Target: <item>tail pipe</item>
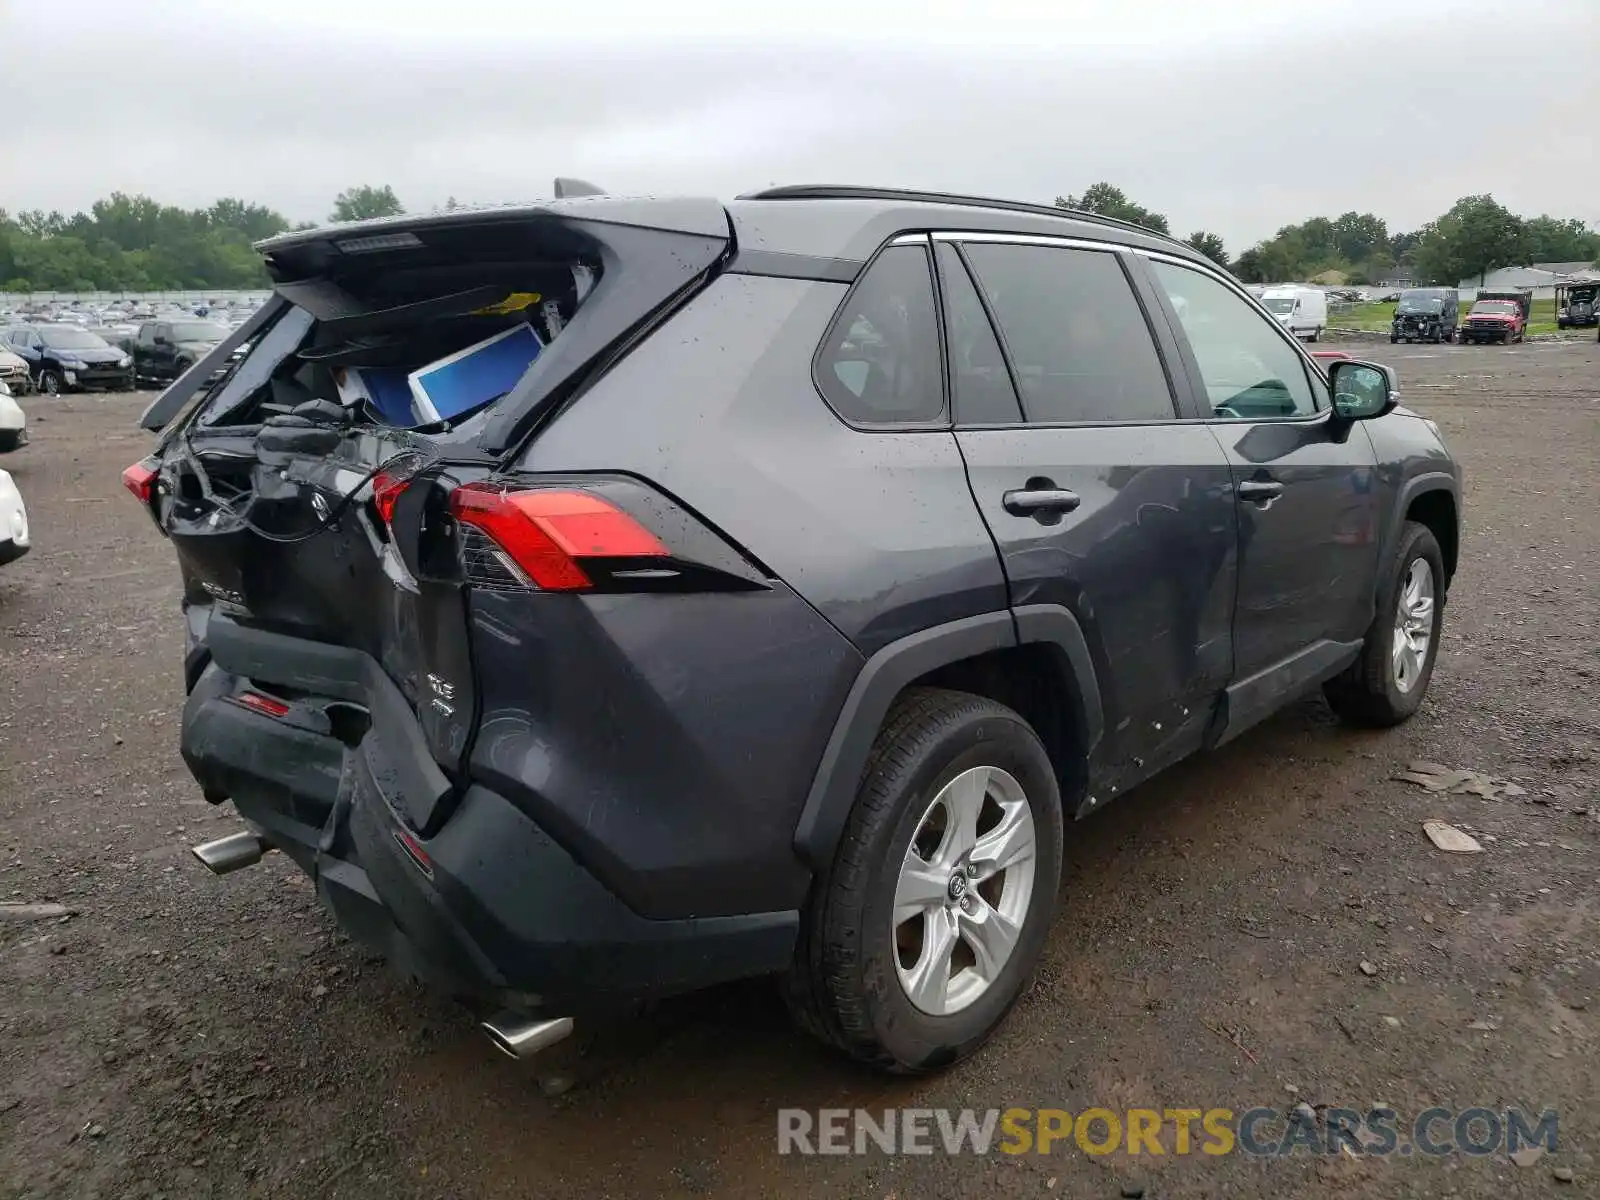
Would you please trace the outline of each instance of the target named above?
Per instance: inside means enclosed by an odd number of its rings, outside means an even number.
[[[525,1060],[569,1036],[573,1029],[573,1020],[569,1017],[534,1020],[512,1013],[501,1013],[481,1023],[481,1027],[495,1047],[512,1058]]]
[[[223,875],[258,863],[270,847],[267,842],[253,831],[245,830],[226,837],[195,846],[191,852],[212,874]]]

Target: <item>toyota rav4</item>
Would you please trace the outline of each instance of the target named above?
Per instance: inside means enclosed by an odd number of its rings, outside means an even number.
[[[160,444],[123,479],[177,551],[187,632],[182,752],[207,800],[233,803],[244,828],[195,852],[219,874],[279,850],[306,871],[342,927],[401,966],[476,1004],[500,1048],[522,1055],[566,1034],[573,1017],[743,977],[781,975],[798,1021],[827,1042],[890,1071],[938,1069],[978,1047],[1024,990],[1056,911],[1068,828],[1189,754],[1227,742],[1310,689],[1363,726],[1405,721],[1426,695],[1459,544],[1460,472],[1432,422],[1401,407],[1389,368],[1346,358],[1320,366],[1231,277],[1182,244],[1115,220],[997,200],[865,188],[789,187],[727,201],[570,197],[528,207],[442,213],[290,233],[261,244],[275,297],[146,410]],[[407,379],[525,324],[543,348],[518,377],[449,417],[420,423],[346,385],[354,371]]]

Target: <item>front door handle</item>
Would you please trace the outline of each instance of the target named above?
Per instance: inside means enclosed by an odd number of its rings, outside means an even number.
[[[1028,488],[1004,492],[1002,501],[1005,511],[1015,516],[1035,516],[1056,515],[1073,512],[1081,505],[1081,496],[1069,490],[1054,488]]]
[[[1268,480],[1246,480],[1237,484],[1236,493],[1239,500],[1257,503],[1266,503],[1282,495],[1285,486],[1280,482]]]

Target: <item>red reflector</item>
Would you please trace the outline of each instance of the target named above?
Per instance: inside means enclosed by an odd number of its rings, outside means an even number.
[[[380,469],[372,479],[373,502],[382,521],[387,525],[391,523],[395,506],[400,496],[411,480],[393,475],[386,470]]]
[[[147,458],[126,468],[121,475],[123,486],[140,502],[147,505],[151,502],[158,474]]]
[[[458,522],[477,528],[494,540],[538,587],[548,590],[583,590],[592,584],[578,561],[585,558],[666,557],[670,550],[632,517],[599,497],[585,492],[552,490],[511,491],[495,484],[477,483],[459,487],[451,494],[450,507]]]
[[[289,713],[291,707],[279,699],[254,692],[241,692],[232,697],[235,703],[252,710],[276,718],[281,718]]]
[[[433,879],[431,859],[417,838],[404,828],[392,830],[395,840],[427,878]]]

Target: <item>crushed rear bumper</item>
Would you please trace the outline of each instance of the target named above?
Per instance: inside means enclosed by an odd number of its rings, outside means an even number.
[[[197,669],[183,719],[183,755],[209,799],[229,798],[248,824],[313,878],[320,898],[351,937],[385,954],[395,966],[456,995],[533,1015],[586,1011],[783,970],[790,962],[799,920],[795,911],[656,921],[634,913],[525,813],[490,788],[467,784],[432,837],[418,837],[406,813],[433,804],[432,789],[451,786],[431,761],[420,726],[381,671],[357,652],[301,641],[310,659],[349,673],[327,676],[322,696],[295,687],[306,679],[268,679],[236,669],[273,660],[287,664],[271,674],[294,675],[306,658],[279,654],[290,639],[212,619],[208,647],[190,655]],[[270,695],[276,683],[292,704],[288,715],[273,717],[240,704],[237,696],[253,688]],[[357,735],[339,721],[338,708],[364,710],[370,724]]]

